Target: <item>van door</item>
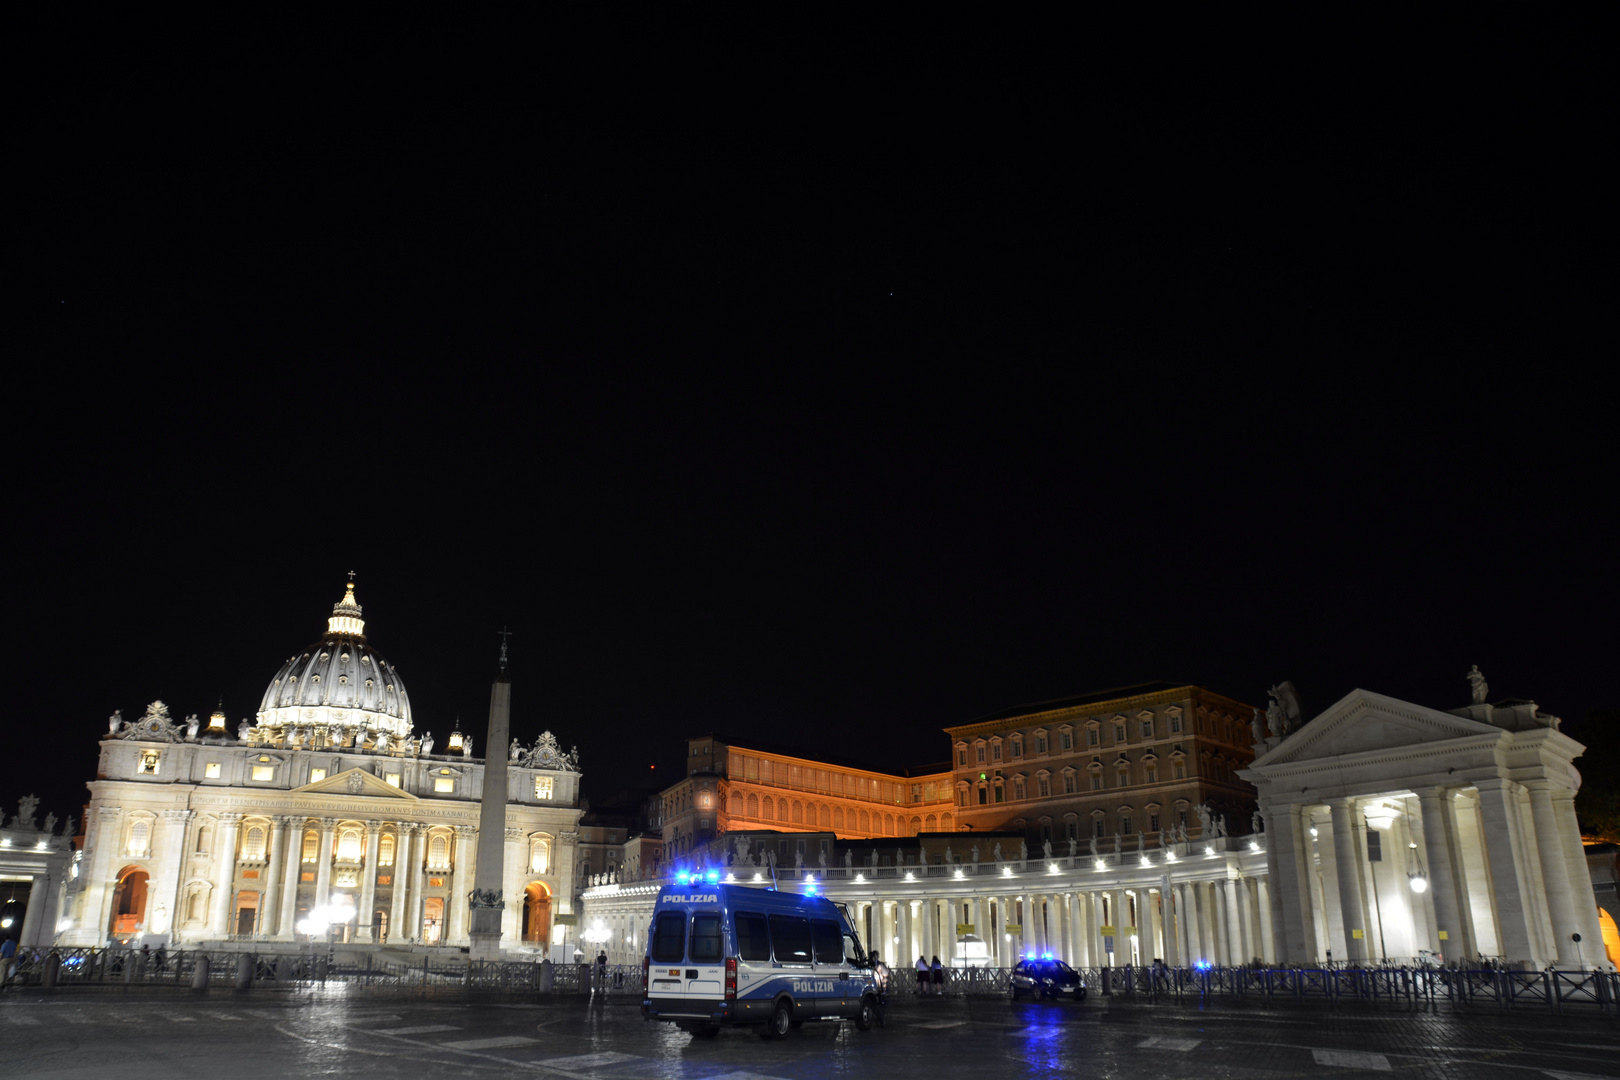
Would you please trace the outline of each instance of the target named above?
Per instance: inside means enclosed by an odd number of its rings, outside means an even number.
[[[770,914],[768,918],[771,936],[775,969],[800,1008],[802,1017],[818,1016],[818,1005],[814,991],[813,945],[809,919],[801,915]]]
[[[692,915],[687,957],[689,966],[684,973],[687,977],[686,991],[689,997],[701,999],[715,1009],[724,998],[724,925],[722,913],[716,909],[698,912]]]
[[[647,994],[651,998],[680,999],[686,997],[684,970],[686,955],[686,931],[687,913],[680,909],[666,909],[657,913],[653,922],[649,947],[649,961]]]
[[[815,982],[821,1003],[819,1015],[840,1017],[854,1015],[850,998],[853,984],[844,954],[842,928],[836,920],[824,918],[811,919],[811,929],[817,978]],[[857,993],[854,1006],[858,1009],[859,997]]]

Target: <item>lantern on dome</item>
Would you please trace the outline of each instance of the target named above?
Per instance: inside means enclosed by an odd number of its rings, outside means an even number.
[[[221,700],[215,711],[210,716],[207,730],[211,733],[225,733],[227,729],[227,719]]]
[[[463,750],[464,738],[459,729],[459,715],[455,722],[455,728],[448,737],[447,742],[447,751],[460,752]]]

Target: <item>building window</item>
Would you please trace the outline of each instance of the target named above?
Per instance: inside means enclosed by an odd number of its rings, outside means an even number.
[[[994,787],[994,802],[998,804],[1004,802],[1004,786],[998,783]]]
[[[221,763],[217,762],[210,762],[205,764],[205,778],[221,778]]]
[[[1020,800],[1025,799],[1025,789],[1023,776],[1014,777],[1014,798]]]
[[[1150,764],[1145,766],[1145,783],[1152,784],[1157,782],[1157,774],[1156,765]]]
[[[1095,726],[1087,728],[1087,746],[1095,747],[1100,744],[1100,730]]]
[[[535,798],[542,800],[549,800],[553,798],[553,778],[549,777],[535,777]]]
[[[991,747],[991,756],[993,760],[998,762],[1002,760],[1002,747],[1000,743],[994,743]]]
[[[1178,734],[1182,733],[1182,719],[1179,713],[1175,714],[1171,714],[1169,718],[1170,730],[1171,734]]]
[[[326,779],[328,774],[328,770],[324,768],[314,767],[310,769],[309,783],[315,783]]]
[[[401,774],[397,773],[388,773],[385,777],[385,782],[390,786],[397,788],[401,788]]]
[[[982,743],[975,746],[975,758],[978,763],[984,763],[986,759],[985,754],[985,747]]]
[[[360,862],[362,845],[360,829],[344,829],[339,836],[337,856],[340,861],[351,862]]]
[[[1114,726],[1114,738],[1117,744],[1126,742],[1126,731],[1124,723],[1116,723]]]
[[[977,788],[978,796],[978,805],[984,805],[987,803],[987,791],[985,786],[981,785]]]
[[[1073,743],[1072,732],[1068,731],[1064,731],[1060,733],[1060,748],[1064,751],[1068,751],[1073,749]]]
[[[242,853],[242,858],[251,861],[261,860],[265,857],[266,833],[264,827],[255,825],[248,829],[244,838]]]
[[[1176,780],[1182,780],[1186,779],[1185,766],[1184,762],[1178,760],[1173,763],[1173,778]]]
[[[1035,751],[1036,755],[1046,755],[1048,746],[1047,737],[1043,734],[1038,734],[1035,738]]]
[[[318,855],[319,835],[313,831],[305,831],[301,857],[301,862],[313,863],[318,861]]]
[[[1040,797],[1049,797],[1051,793],[1050,786],[1050,777],[1044,774],[1038,777],[1038,790]]]
[[[958,752],[957,757],[959,766],[967,766],[967,753],[966,748],[958,748]],[[864,789],[864,778],[860,784]]]
[[[1368,861],[1373,863],[1382,862],[1381,845],[1381,833],[1368,829],[1367,835]]]
[[[1103,789],[1103,778],[1100,772],[1093,772],[1090,778],[1091,782],[1090,784],[1091,790],[1096,791]]]
[[[159,770],[159,754],[155,751],[143,751],[140,756],[138,768],[139,774],[148,775],[156,775]]]
[[[429,844],[428,865],[429,869],[449,869],[449,846],[447,837],[440,833],[432,836]]]
[[[434,781],[434,790],[438,793],[452,793],[455,789],[454,779],[446,777],[436,777]]]
[[[1128,835],[1133,832],[1131,815],[1126,814],[1119,815],[1119,832],[1123,835]]]
[[[1094,818],[1093,836],[1100,839],[1104,837],[1104,823],[1102,817]]]
[[[1151,718],[1144,718],[1141,722],[1141,734],[1144,739],[1151,739],[1154,737],[1153,722]]]
[[[251,772],[251,778],[255,781],[272,781],[274,778],[274,767],[269,765],[253,765]]]
[[[960,789],[958,792],[958,805],[965,808],[968,804],[968,794],[966,789]]]
[[[1149,821],[1149,830],[1156,833],[1160,831],[1160,816],[1156,813],[1151,813]]]
[[[1077,790],[1077,786],[1075,774],[1067,771],[1064,775],[1064,794],[1074,794]]]
[[[531,872],[543,874],[548,872],[549,864],[549,843],[542,839],[537,839],[531,842]]]
[[[395,839],[392,834],[382,836],[380,841],[378,861],[380,866],[390,867],[394,864],[395,848]]]
[[[1023,742],[1021,738],[1014,738],[1011,742],[1012,751],[1011,755],[1015,760],[1023,757]]]
[[[1120,768],[1117,773],[1118,786],[1121,787],[1129,786],[1130,782],[1128,768]]]
[[[138,856],[145,856],[149,851],[151,824],[144,820],[137,820],[131,826],[129,834],[128,850],[131,855]]]

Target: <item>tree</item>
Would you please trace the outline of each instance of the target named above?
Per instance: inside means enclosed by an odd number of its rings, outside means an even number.
[[[1575,804],[1583,836],[1589,839],[1620,843],[1620,710],[1591,710],[1575,736],[1587,745],[1587,751],[1575,761],[1583,779]]]

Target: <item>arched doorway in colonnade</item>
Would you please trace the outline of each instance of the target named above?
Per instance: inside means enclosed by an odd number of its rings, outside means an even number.
[[[551,894],[549,888],[543,883],[536,881],[526,885],[524,893],[522,932],[521,939],[527,944],[545,944],[549,942],[552,911]]]
[[[124,938],[133,936],[138,933],[146,921],[149,874],[138,866],[126,866],[119,874],[111,908],[108,932],[110,936]]]

